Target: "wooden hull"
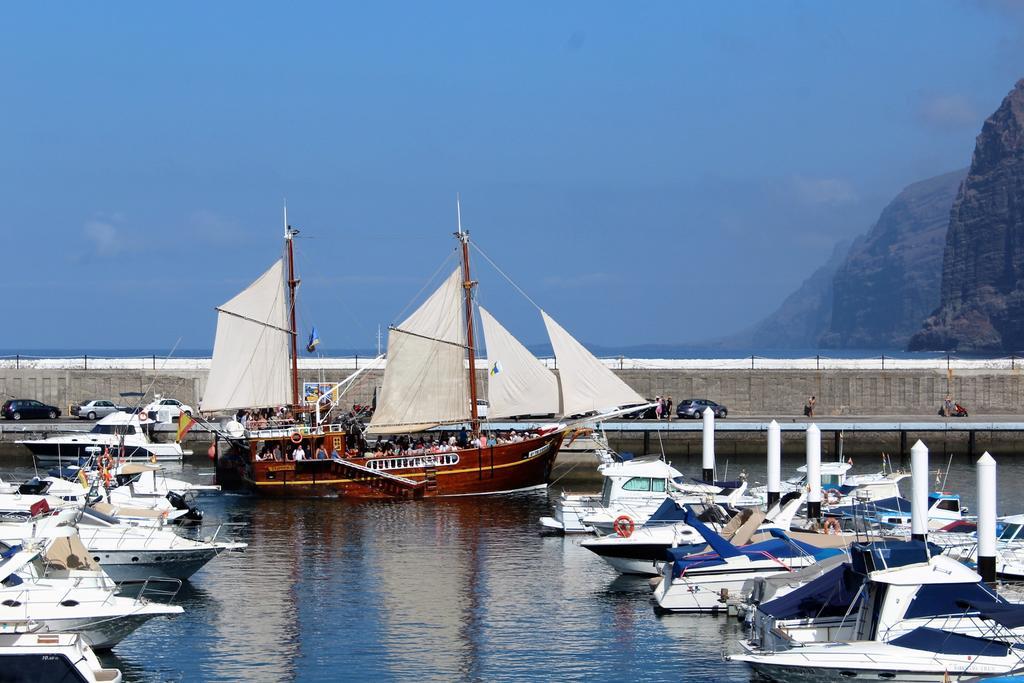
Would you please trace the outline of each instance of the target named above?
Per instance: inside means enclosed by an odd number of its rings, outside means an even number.
[[[560,431],[524,441],[479,448],[467,448],[444,454],[382,458],[351,458],[344,460],[305,460],[297,462],[254,461],[247,464],[243,476],[246,485],[258,495],[274,497],[342,497],[368,499],[413,499],[442,496],[478,495],[520,490],[547,485],[552,466],[565,432]],[[367,468],[373,468],[383,473],[380,477],[367,474]]]

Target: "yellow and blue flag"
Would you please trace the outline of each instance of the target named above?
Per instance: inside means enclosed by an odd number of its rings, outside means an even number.
[[[496,360],[490,370],[490,375],[493,376],[500,374],[502,370],[501,362]]]
[[[306,348],[308,353],[313,353],[320,342],[320,339],[316,327],[314,326],[311,331],[308,342]]]

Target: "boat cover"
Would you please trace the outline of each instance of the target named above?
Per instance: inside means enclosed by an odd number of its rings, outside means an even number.
[[[877,570],[927,562],[931,556],[942,554],[942,548],[934,543],[915,540],[908,541],[879,541],[864,543],[854,543],[850,545],[851,566],[855,572],[865,575]]]
[[[992,620],[1009,629],[1014,629],[1024,626],[1024,606],[1002,602],[985,602],[974,600],[958,600],[956,605],[964,609],[971,609],[977,611],[982,618]]]
[[[1003,643],[984,638],[974,637],[927,627],[919,627],[891,641],[890,644],[902,647],[942,654],[999,657],[1006,657],[1009,652],[1009,646]]]
[[[761,604],[758,609],[767,615],[780,620],[843,616],[849,612],[851,606],[860,593],[864,578],[851,570],[848,564],[843,564],[834,568],[799,588],[780,597]]]

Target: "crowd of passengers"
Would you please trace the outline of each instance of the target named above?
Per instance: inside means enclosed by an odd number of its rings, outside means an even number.
[[[463,448],[484,448],[511,443],[516,443],[539,436],[534,432],[520,433],[515,430],[499,432],[494,431],[471,433],[464,428],[455,434],[442,431],[436,440],[421,436],[416,438],[406,435],[399,436],[393,441],[378,437],[371,450],[366,442],[362,442],[363,448],[352,448],[343,453],[346,458],[359,457],[361,453],[368,458],[417,456],[448,453]],[[342,459],[342,455],[335,449],[327,450],[322,442],[313,454],[307,453],[302,443],[296,444],[287,443],[283,449],[280,443],[266,442],[255,457],[259,461],[286,461]]]
[[[235,415],[235,419],[247,430],[254,431],[266,429],[286,428],[311,419],[310,413],[304,412],[297,416],[288,406],[282,406],[275,408],[270,408],[246,410],[239,410]],[[369,407],[358,404],[353,404],[352,409],[339,419],[350,419],[365,418],[369,413]],[[333,406],[329,399],[321,403],[321,420],[325,420],[331,413]]]

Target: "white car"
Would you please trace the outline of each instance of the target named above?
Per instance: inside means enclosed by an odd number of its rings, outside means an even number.
[[[165,398],[154,400],[140,411],[151,418],[159,420],[162,413],[166,413],[172,420],[179,417],[183,413],[190,416],[193,414],[193,408],[175,399]]]

